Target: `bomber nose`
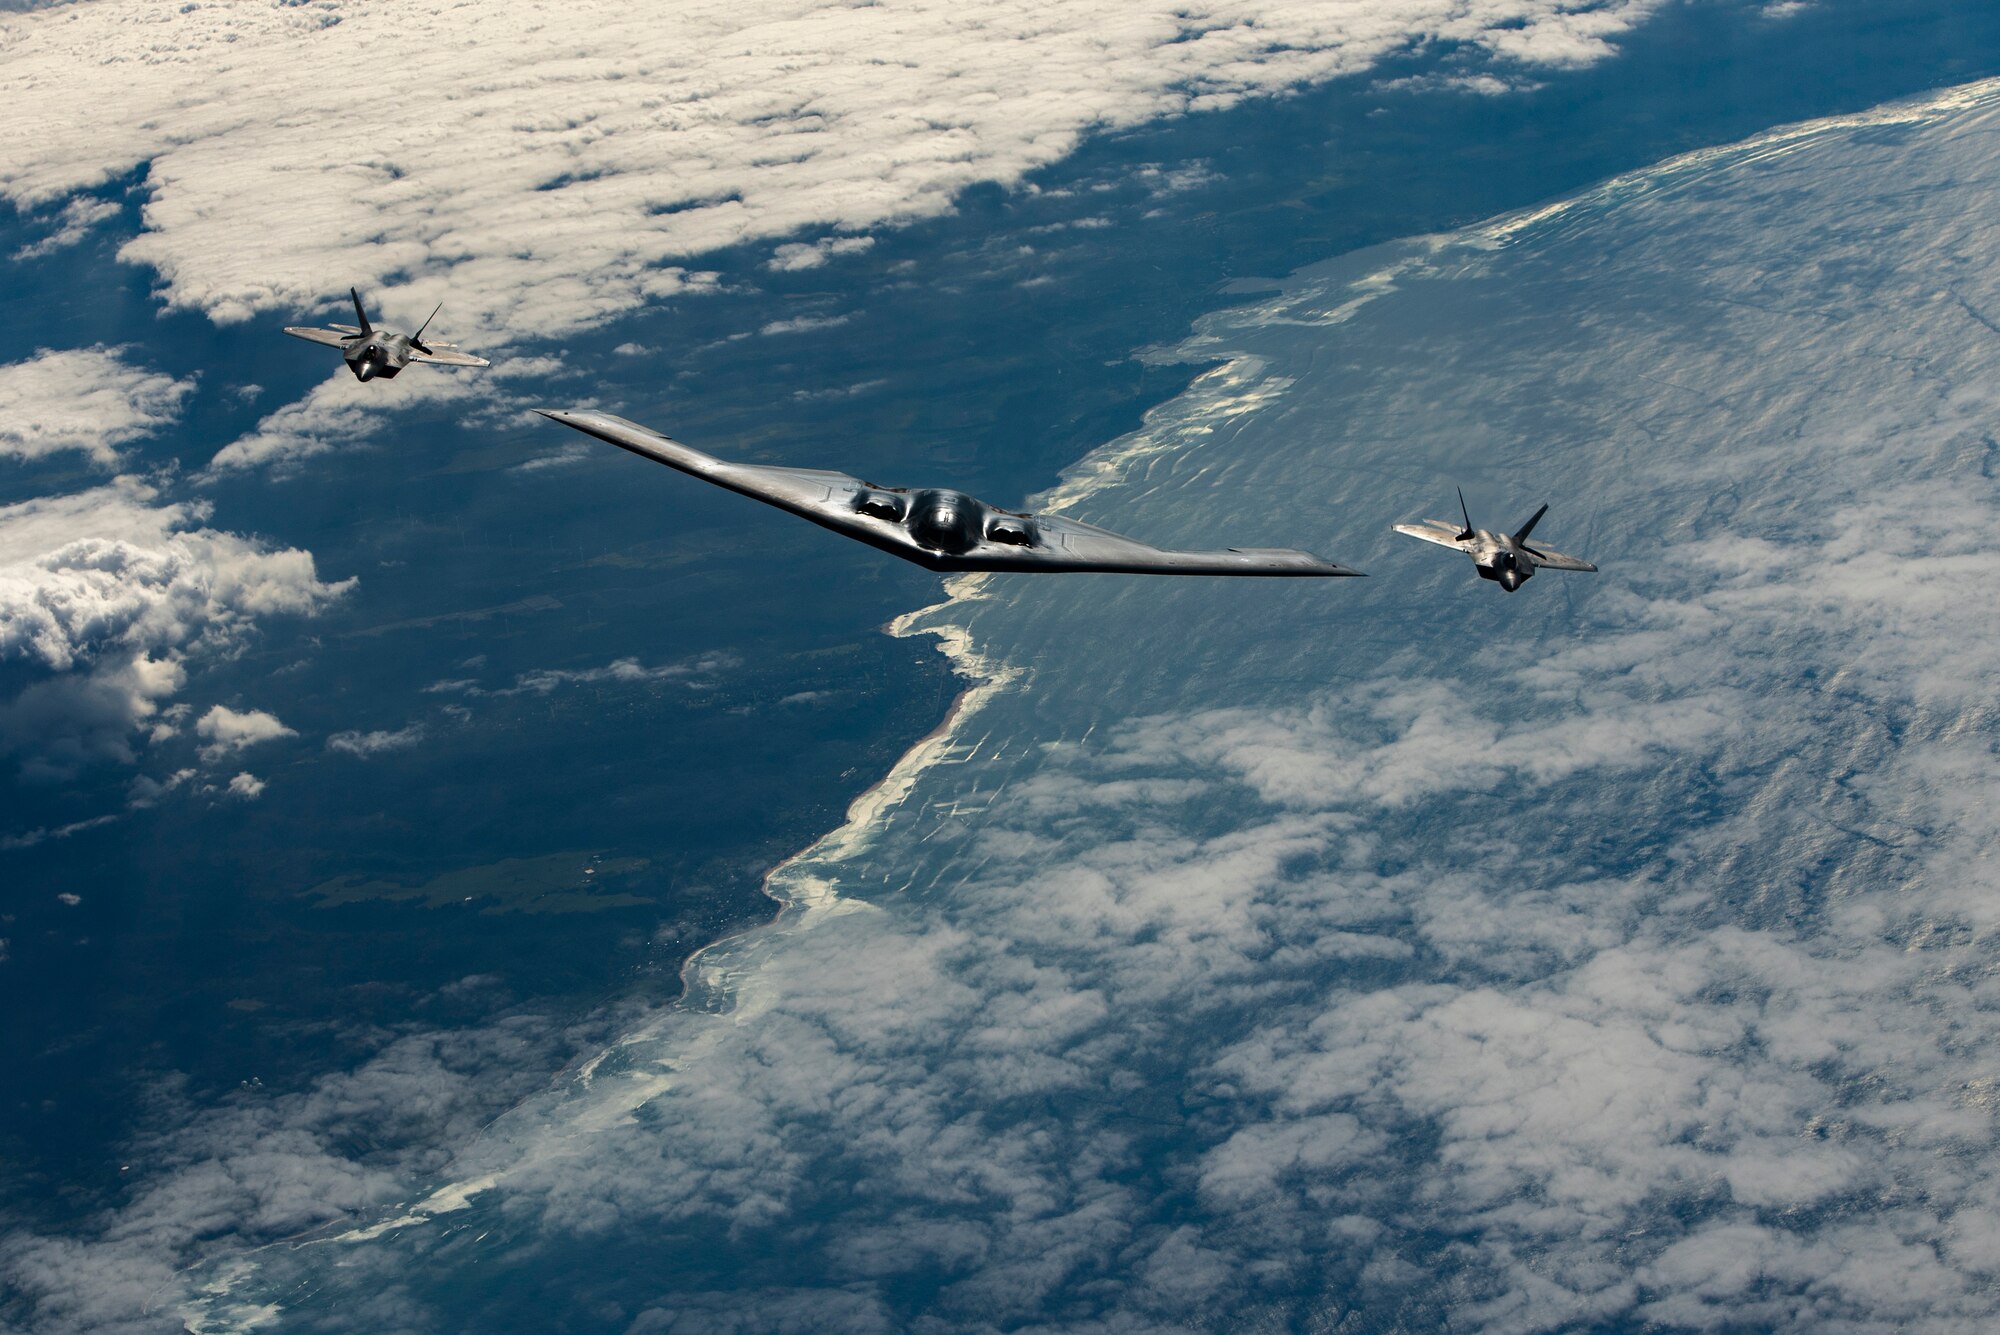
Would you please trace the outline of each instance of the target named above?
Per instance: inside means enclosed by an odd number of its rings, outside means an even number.
[[[917,497],[908,519],[908,531],[919,544],[932,550],[956,554],[967,551],[979,537],[977,507],[966,497],[948,493],[931,493]]]

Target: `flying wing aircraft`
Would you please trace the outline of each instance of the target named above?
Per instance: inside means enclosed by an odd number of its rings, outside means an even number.
[[[1463,526],[1453,526],[1447,521],[1425,520],[1418,523],[1392,525],[1394,531],[1470,555],[1481,578],[1499,583],[1507,592],[1514,592],[1540,568],[1594,573],[1598,568],[1592,563],[1557,552],[1545,546],[1528,544],[1530,533],[1549,508],[1545,503],[1515,534],[1474,529],[1460,489],[1459,494]]]
[[[1187,575],[1333,577],[1362,574],[1297,550],[1245,548],[1214,551],[1169,551],[1065,517],[1005,511],[953,490],[885,487],[838,472],[726,462],[614,415],[584,410],[537,410],[553,420],[685,473],[776,507],[934,571],[1108,572]]]
[[[413,336],[389,327],[371,325],[355,288],[349,289],[359,326],[335,325],[326,328],[286,327],[283,332],[298,338],[338,348],[356,378],[364,382],[374,378],[391,379],[412,362],[455,366],[486,367],[490,361],[459,351],[455,345],[441,342],[425,343],[421,336],[442,305],[435,309]]]

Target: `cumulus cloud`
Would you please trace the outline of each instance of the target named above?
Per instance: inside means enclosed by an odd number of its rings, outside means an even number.
[[[326,742],[329,750],[365,759],[387,752],[411,748],[422,740],[427,730],[422,723],[416,723],[397,730],[345,731],[333,734]]]
[[[199,718],[195,726],[196,734],[209,743],[200,750],[202,760],[212,763],[228,755],[259,743],[297,735],[296,731],[284,725],[273,714],[259,710],[239,711],[217,704]]]
[[[761,326],[758,332],[766,336],[791,333],[808,332],[836,327],[846,323],[849,317],[843,315],[830,317],[801,316],[779,321],[771,321]]]
[[[253,801],[261,797],[266,787],[266,782],[247,772],[238,772],[227,784],[225,791],[228,796],[245,801]]]
[[[29,773],[63,774],[96,760],[132,761],[133,735],[157,720],[165,704],[184,687],[189,661],[233,653],[266,617],[314,614],[352,585],[319,581],[310,554],[294,549],[270,549],[250,539],[205,527],[210,511],[199,503],[163,503],[154,487],[126,478],[92,490],[0,507],[0,661],[18,665],[20,685],[0,703],[0,751],[17,756]]]
[[[29,360],[0,366],[0,454],[33,460],[68,450],[84,453],[94,466],[109,469],[119,464],[119,448],[177,421],[183,400],[193,389],[195,383],[146,370],[125,360],[126,349],[100,348],[39,352]]]
[[[831,257],[862,253],[874,245],[873,237],[830,237],[811,243],[788,243],[777,247],[766,267],[775,271],[790,272],[820,267]]]
[[[1525,0],[1495,7],[1392,0],[1361,7],[1253,0],[1206,6],[1016,0],[971,13],[949,0],[858,7],[826,0],[766,0],[658,8],[583,0],[557,35],[534,6],[487,8],[476,44],[463,42],[463,12],[442,0],[392,5],[349,0],[335,8],[192,6],[167,13],[145,0],[116,1],[2,18],[9,57],[0,95],[41,113],[0,132],[0,191],[23,208],[46,207],[146,166],[145,231],[121,253],[158,271],[169,302],[227,320],[324,301],[353,281],[375,290],[403,282],[412,308],[449,294],[462,321],[500,337],[574,329],[687,287],[689,258],[727,247],[830,231],[822,240],[784,242],[771,264],[796,269],[866,246],[872,228],[947,211],[956,192],[978,181],[1012,182],[1071,151],[1084,135],[1360,71],[1417,41],[1461,43],[1507,62],[1560,67],[1600,58],[1655,6],[1648,0]],[[332,124],[366,150],[346,163],[329,163],[324,132]],[[289,90],[282,115],[245,114],[275,86]],[[366,70],[371,95],[354,98],[355,72]]]

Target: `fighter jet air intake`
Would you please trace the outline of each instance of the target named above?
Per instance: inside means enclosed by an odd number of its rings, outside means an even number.
[[[1215,551],[1164,550],[1072,519],[1002,510],[953,490],[886,487],[832,471],[734,463],[710,456],[615,415],[583,410],[537,410],[553,420],[670,467],[776,507],[934,571],[1099,572],[1184,575],[1307,577],[1355,576],[1363,573],[1290,549],[1237,548]]]
[[[459,351],[455,345],[441,342],[425,343],[421,336],[442,305],[437,307],[413,335],[389,327],[372,325],[365,313],[357,289],[349,289],[359,326],[334,325],[330,327],[285,327],[284,332],[297,338],[338,348],[356,379],[365,382],[375,378],[391,379],[412,362],[471,367],[489,367],[490,361]]]
[[[1459,493],[1463,527],[1436,520],[1393,525],[1394,531],[1465,553],[1473,559],[1479,577],[1499,583],[1506,592],[1514,592],[1540,568],[1594,573],[1598,568],[1590,562],[1558,553],[1544,546],[1529,546],[1529,535],[1548,509],[1546,503],[1514,534],[1474,529],[1460,488]]]

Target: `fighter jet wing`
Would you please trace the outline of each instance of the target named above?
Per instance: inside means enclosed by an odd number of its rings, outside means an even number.
[[[339,328],[285,327],[283,332],[294,337],[321,344],[340,348],[351,338],[358,336],[359,330],[345,331]]]
[[[1460,539],[1461,527],[1444,521],[1426,520],[1412,524],[1397,524],[1392,526],[1394,531],[1428,542],[1462,551],[1467,548],[1467,540]]]
[[[410,361],[444,365],[472,367],[484,367],[492,365],[490,361],[458,350],[454,345],[433,342],[427,351],[411,348],[409,355]]]
[[[839,472],[733,463],[718,459],[614,415],[591,411],[538,410],[545,416],[627,450],[792,513],[821,526],[939,572],[995,571],[1102,572],[1267,576],[1352,576],[1360,573],[1290,549],[1232,549],[1221,551],[1178,551],[1162,549],[1062,516],[1034,516],[983,506],[984,534],[963,551],[942,551],[920,544],[905,525],[913,495],[908,489],[883,487]]]
[[[1598,567],[1587,561],[1562,554],[1544,547],[1523,545],[1523,549],[1528,553],[1538,567],[1557,570],[1581,572],[1597,572]]]

